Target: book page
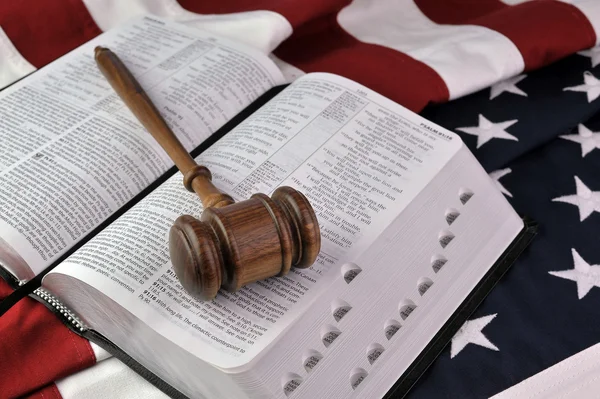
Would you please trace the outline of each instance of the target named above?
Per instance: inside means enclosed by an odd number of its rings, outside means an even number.
[[[140,18],[98,37],[0,94],[0,238],[11,246],[27,263],[31,270],[19,278],[31,278],[156,179],[173,165],[166,154],[126,107],[99,71],[93,57],[95,47],[99,45],[112,49],[134,74],[187,149],[191,150],[271,87],[283,82],[283,77],[273,62],[261,53],[203,32],[153,18]],[[10,252],[0,248],[0,262],[3,253]]]
[[[183,291],[169,262],[168,235],[172,223],[180,214],[200,215],[202,211],[200,200],[182,187],[181,176],[174,176],[61,264],[53,273],[61,273],[76,277],[106,294],[157,331],[200,358],[222,367],[233,367],[246,363],[264,348],[338,276],[340,267],[366,249],[459,149],[462,144],[457,136],[433,129],[425,120],[369,90],[346,79],[328,74],[309,74],[299,79],[201,155],[197,160],[211,169],[216,185],[239,201],[257,192],[270,194],[280,185],[289,185],[303,192],[314,207],[321,228],[322,246],[317,262],[307,270],[292,269],[288,275],[256,282],[233,293],[221,291],[216,299],[206,302],[193,299]]]

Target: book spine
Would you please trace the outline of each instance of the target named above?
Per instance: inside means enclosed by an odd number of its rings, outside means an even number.
[[[60,318],[70,329],[80,334],[89,329],[81,319],[55,296],[47,290],[40,287],[33,291],[32,295],[42,302]]]

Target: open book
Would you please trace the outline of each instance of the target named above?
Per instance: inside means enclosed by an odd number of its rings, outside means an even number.
[[[167,393],[197,398],[380,397],[395,386],[409,387],[486,293],[527,241],[526,226],[458,137],[355,82],[330,74],[306,74],[288,86],[278,66],[264,54],[218,37],[148,16],[109,31],[0,93],[0,263],[20,283],[45,274],[41,286],[33,295],[53,309],[77,332],[109,349]],[[200,200],[186,190],[166,154],[127,109],[97,69],[92,55],[97,45],[110,47],[129,67],[187,149],[212,170],[215,185],[239,201],[257,192],[269,194],[283,184],[302,190],[315,209],[322,233],[322,250],[316,263],[308,269],[291,271],[287,276],[256,282],[234,293],[222,292],[211,302],[194,301],[181,287],[170,265],[167,232],[178,215],[202,213]]]

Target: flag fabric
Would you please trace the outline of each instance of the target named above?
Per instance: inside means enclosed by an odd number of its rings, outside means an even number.
[[[0,2],[0,88],[47,64],[94,37],[136,15],[146,13],[167,18],[238,40],[273,55],[291,79],[304,72],[333,72],[353,79],[460,135],[517,211],[539,222],[541,233],[455,336],[449,345],[408,395],[414,398],[489,397],[600,341],[600,323],[600,249],[600,46],[600,1],[508,0],[357,0],[251,1],[132,0],[124,1],[80,0],[33,0]],[[69,331],[42,305],[26,297],[0,318],[0,397],[37,397],[41,398],[160,397],[165,396],[98,347]],[[11,292],[7,285],[0,280],[0,299]]]
[[[503,399],[518,398],[539,399],[548,398],[549,391],[554,398],[596,399],[600,390],[600,379],[596,378],[600,371],[600,344],[596,344],[574,355],[506,390],[492,397],[492,399]],[[571,370],[577,370],[573,374]]]
[[[589,52],[582,52],[499,86],[512,88],[494,97],[497,85],[449,103],[422,111],[424,116],[459,134],[478,158],[515,209],[539,222],[539,233],[523,256],[518,260],[463,327],[413,391],[411,396],[417,398],[442,397],[448,393],[456,393],[449,397],[489,397],[558,362],[599,342],[600,336],[600,288],[600,255],[600,102],[575,88],[584,86],[586,77],[600,76],[600,66],[595,66]]]

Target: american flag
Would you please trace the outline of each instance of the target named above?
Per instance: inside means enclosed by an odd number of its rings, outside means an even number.
[[[233,38],[276,56],[298,73],[320,71],[340,74],[363,84],[460,135],[517,211],[536,220],[541,227],[537,237],[457,334],[409,394],[411,398],[489,397],[599,342],[600,331],[600,261],[600,46],[600,0],[503,0],[305,0],[301,1],[245,0],[198,1],[186,0],[32,0],[25,2],[6,0],[0,2],[0,88],[43,66],[119,23],[145,12]],[[69,331],[45,307],[26,297],[0,318],[0,397],[162,397],[160,392],[94,345]],[[0,280],[0,299],[12,291]]]

